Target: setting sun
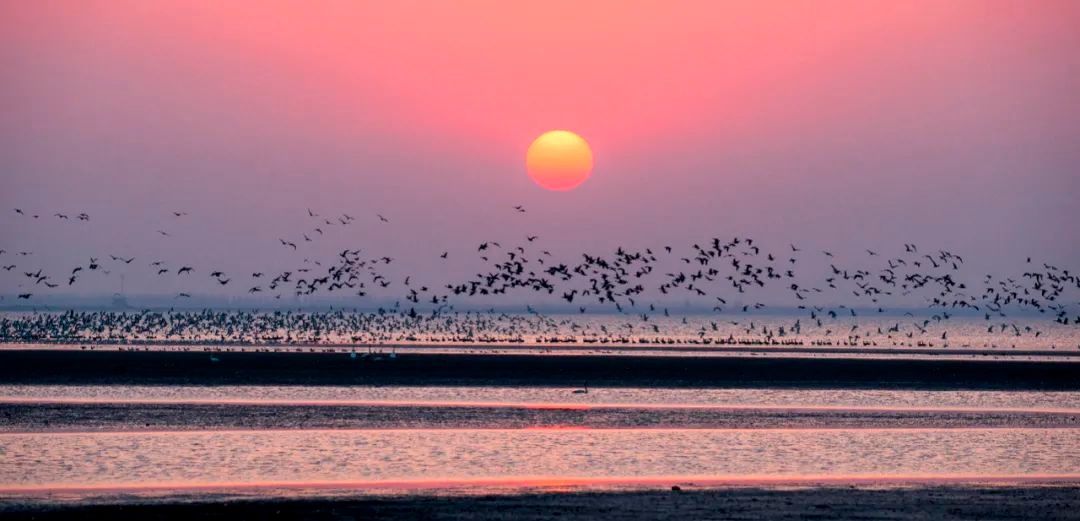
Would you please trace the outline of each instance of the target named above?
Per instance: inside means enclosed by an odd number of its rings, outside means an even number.
[[[567,191],[577,187],[589,177],[593,167],[593,155],[588,143],[580,136],[567,130],[553,130],[540,135],[530,146],[526,155],[526,167],[531,178],[539,185],[550,190]]]

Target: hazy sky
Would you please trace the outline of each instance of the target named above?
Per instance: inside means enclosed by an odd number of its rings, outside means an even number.
[[[992,268],[1016,268],[1029,255],[1068,266],[1080,266],[1080,3],[1070,1],[640,2],[174,2],[161,0],[2,2],[0,14],[0,249],[33,251],[38,265],[62,268],[111,253],[229,269],[272,264],[285,255],[277,238],[296,239],[311,227],[305,207],[327,215],[352,214],[359,222],[297,256],[328,254],[347,245],[394,257],[418,270],[439,265],[433,256],[448,249],[461,259],[483,239],[521,240],[526,233],[539,235],[545,247],[562,252],[691,243],[713,236],[751,235],[780,249],[790,242],[843,251],[900,248],[905,241],[955,250]],[[538,134],[556,128],[575,130],[591,143],[597,164],[591,178],[573,192],[548,192],[535,185],[524,172],[524,151]],[[58,221],[55,212],[91,214],[89,223]],[[132,277],[137,290],[174,291],[157,284]],[[15,215],[15,206],[43,216],[36,222]],[[13,275],[0,273],[0,290],[11,291]],[[448,269],[474,274],[464,261]]]

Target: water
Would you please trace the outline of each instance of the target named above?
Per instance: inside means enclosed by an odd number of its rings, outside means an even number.
[[[590,388],[588,393],[553,387],[91,385],[0,385],[0,501],[146,497],[197,497],[226,493],[305,497],[339,491],[354,495],[404,490],[424,494],[492,490],[513,492],[534,487],[667,487],[674,483],[723,484],[750,482],[983,480],[1080,479],[1080,392],[990,391]],[[87,342],[93,349],[356,351],[360,353],[423,352],[537,353],[680,356],[859,356],[1055,360],[1080,361],[1077,328],[1039,319],[1016,320],[1020,334],[988,330],[986,321],[962,316],[911,335],[913,317],[885,316],[828,319],[820,326],[803,318],[800,333],[790,332],[796,316],[669,317],[472,315],[460,323],[342,314],[292,317],[287,327],[301,345],[221,345],[214,320],[164,315],[158,325],[109,346]],[[281,333],[276,317],[248,314],[232,341],[249,342]],[[39,339],[45,343],[6,344],[0,348],[82,349],[83,343]],[[374,324],[378,332],[357,334],[357,327]],[[469,338],[451,333],[469,327]],[[900,334],[888,330],[904,320]]]
[[[1080,479],[1080,392],[711,389],[707,390],[600,388],[581,395],[562,388],[456,387],[120,386],[30,386],[0,386],[0,410],[6,420],[0,428],[0,497],[10,501],[47,498],[87,499],[118,495],[189,496],[240,490],[247,494],[310,496],[343,489],[355,493],[377,493],[383,490],[517,490],[536,486],[651,487],[680,483],[716,484],[754,481],[838,480],[843,481]]]
[[[315,406],[406,405],[450,406],[455,405],[533,405],[667,407],[689,407],[702,406],[760,408],[778,407],[863,408],[929,410],[940,409],[1008,410],[1045,410],[1080,411],[1080,393],[1054,391],[884,390],[862,389],[678,389],[656,388],[593,388],[586,394],[573,393],[571,389],[560,387],[328,386],[273,386],[31,385],[0,385],[0,398],[5,402],[111,403],[244,404],[311,405]]]
[[[68,316],[55,313],[0,312],[0,343],[38,344],[121,343],[208,343],[275,344],[299,344],[454,347],[498,346],[507,347],[535,346],[601,349],[629,345],[641,350],[660,347],[667,353],[688,348],[737,346],[832,347],[878,348],[893,351],[929,349],[942,350],[972,349],[1007,355],[1019,350],[1056,354],[1080,352],[1080,325],[1056,323],[1047,316],[994,317],[974,316],[951,316],[947,320],[927,312],[912,314],[864,312],[852,317],[846,308],[834,308],[835,318],[818,311],[811,320],[809,312],[768,315],[749,313],[696,314],[665,316],[658,312],[618,314],[478,314],[452,313],[414,316],[340,312],[286,314],[234,312],[211,314],[188,312],[79,313]]]
[[[1058,475],[1075,473],[1080,466],[1080,432],[1074,429],[754,430],[677,429],[557,430],[418,429],[414,430],[318,430],[64,434],[6,434],[0,436],[5,462],[0,479],[10,489],[81,488],[194,487],[252,485],[319,485],[378,482],[428,481],[447,482],[480,478],[509,480],[665,477],[684,480],[699,477],[827,477]]]

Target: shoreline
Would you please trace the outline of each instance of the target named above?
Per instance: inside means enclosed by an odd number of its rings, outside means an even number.
[[[342,353],[225,352],[36,350],[0,350],[0,384],[41,384],[250,385],[559,386],[687,388],[894,389],[958,390],[1080,390],[1080,364],[1065,361],[971,360],[940,360],[869,358],[728,357],[532,354],[399,354],[394,357],[352,357]]]
[[[551,493],[568,490],[583,492],[632,492],[647,491],[654,487],[669,487],[675,485],[688,489],[701,490],[747,487],[808,487],[849,486],[893,488],[916,486],[988,486],[1010,487],[1027,485],[1080,487],[1080,474],[1022,474],[1008,475],[936,474],[913,474],[909,475],[811,475],[797,476],[771,475],[721,476],[691,475],[656,475],[629,477],[560,477],[526,476],[486,478],[404,479],[309,482],[209,483],[202,484],[174,483],[94,485],[53,487],[45,486],[0,486],[0,501],[13,495],[49,497],[56,494],[103,493],[138,499],[143,496],[122,496],[128,494],[163,492],[176,493],[196,492],[231,493],[290,490],[299,491],[324,491],[333,495],[309,497],[315,499],[323,499],[360,492],[386,492],[382,497],[391,497],[412,492],[422,495],[452,496],[456,494],[515,495],[535,491]],[[152,501],[159,496],[144,496]]]
[[[348,518],[381,519],[445,519],[476,520],[516,518],[607,519],[708,519],[737,518],[804,519],[808,517],[875,519],[1073,519],[1080,504],[1080,481],[945,482],[806,482],[793,484],[750,482],[711,487],[681,483],[678,491],[671,488],[675,481],[653,482],[657,488],[600,490],[580,489],[560,483],[503,494],[487,491],[454,495],[414,494],[366,495],[353,492],[336,496],[300,498],[265,498],[231,495],[188,495],[165,498],[114,497],[77,502],[0,501],[0,510],[6,519],[63,519],[77,517],[119,519],[157,519],[230,518],[325,519]]]

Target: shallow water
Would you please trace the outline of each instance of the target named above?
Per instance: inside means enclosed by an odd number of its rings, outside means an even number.
[[[435,491],[459,485],[471,490],[499,484],[526,487],[568,484],[626,486],[689,481],[723,483],[758,479],[873,480],[941,479],[970,480],[1063,477],[1080,480],[1080,392],[711,389],[707,390],[594,388],[578,395],[564,388],[459,387],[122,386],[1,386],[0,411],[6,420],[0,430],[0,497],[12,500],[46,496],[82,499],[151,490],[160,495],[201,495],[239,488],[274,495],[310,495],[332,488],[364,492],[394,487]]]
[[[9,402],[0,404],[0,412],[7,420],[0,427],[0,432],[90,432],[294,429],[556,429],[793,429],[825,428],[866,429],[899,428],[1080,428],[1080,412],[952,409],[918,410],[907,409],[814,407],[800,408],[609,406],[579,406],[570,404],[398,405],[316,405],[172,403],[43,403]]]
[[[911,477],[1068,475],[1080,469],[1080,431],[1073,429],[923,429],[665,430],[654,429],[576,430],[490,429],[410,430],[339,430],[21,434],[0,434],[0,451],[6,464],[0,467],[0,482],[9,493],[30,489],[171,487],[177,489],[212,486],[305,485],[406,481],[451,481],[472,479],[693,477],[811,476],[842,477]]]
[[[29,385],[0,385],[0,400],[110,403],[168,402],[177,403],[251,403],[345,405],[386,404],[390,405],[519,404],[644,405],[669,407],[714,406],[762,408],[769,407],[814,407],[908,409],[924,410],[940,408],[969,409],[1038,409],[1080,411],[1080,392],[1060,391],[943,391],[848,389],[829,390],[741,389],[590,388],[588,393],[573,393],[574,389],[558,387],[330,386],[273,386]]]

